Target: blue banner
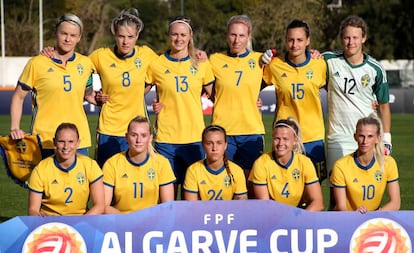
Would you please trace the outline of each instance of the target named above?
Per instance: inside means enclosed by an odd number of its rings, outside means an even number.
[[[245,201],[174,201],[130,214],[116,215],[41,217],[20,216],[0,224],[0,252],[120,252],[124,253],[149,252],[268,252],[276,253],[301,252],[355,252],[412,253],[411,238],[414,234],[413,211],[383,212],[370,212],[366,214],[355,212],[310,212],[271,201],[247,200]]]

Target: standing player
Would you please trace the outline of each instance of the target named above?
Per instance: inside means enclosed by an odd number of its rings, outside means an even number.
[[[243,170],[236,164],[228,160],[226,152],[227,144],[227,137],[225,129],[217,125],[210,125],[203,130],[202,137],[202,144],[206,154],[206,158],[191,165],[187,170],[183,187],[184,191],[184,200],[243,200],[247,199],[247,194],[246,181]]]
[[[331,179],[336,206],[335,210],[344,211],[358,211],[362,213],[378,210],[399,210],[400,206],[400,190],[398,180],[398,169],[395,160],[390,156],[384,156],[383,144],[381,138],[382,128],[380,120],[374,115],[370,115],[357,121],[354,138],[358,146],[356,151],[341,158],[335,163],[332,172]],[[389,201],[380,207],[381,203],[386,187]]]
[[[149,86],[156,85],[156,89],[158,101],[162,104],[162,108],[157,116],[156,123],[157,132],[155,143],[155,149],[161,154],[169,159],[177,179],[177,185],[183,182],[186,170],[188,166],[204,157],[204,152],[201,145],[201,134],[204,128],[204,120],[200,96],[203,90],[206,90],[209,95],[211,93],[214,76],[211,67],[208,61],[199,62],[196,57],[193,39],[193,31],[189,18],[177,17],[170,22],[168,32],[170,41],[171,49],[150,64],[147,82]]]
[[[28,214],[37,216],[56,215],[68,215],[101,214],[104,212],[104,188],[102,178],[102,172],[95,160],[81,154],[77,154],[77,150],[80,141],[77,126],[71,123],[61,123],[57,128],[55,133],[54,142],[56,146],[55,155],[46,158],[37,165],[32,172],[28,183],[29,193],[29,201]],[[93,204],[92,208],[88,209],[88,202],[91,197]]]
[[[135,46],[144,25],[139,16],[138,10],[131,8],[122,11],[119,16],[113,19],[111,27],[111,31],[115,38],[116,44],[113,48],[101,48],[94,51],[90,56],[100,77],[102,85],[102,93],[97,93],[97,100],[103,102],[97,129],[97,141],[96,158],[100,166],[103,166],[104,162],[113,155],[119,152],[127,150],[128,144],[125,138],[124,133],[131,119],[138,115],[147,115],[146,105],[144,100],[145,78],[146,72],[150,63],[158,57],[154,51],[146,46]]]
[[[385,72],[380,63],[367,54],[363,53],[363,45],[367,38],[367,26],[365,22],[362,18],[355,16],[349,16],[343,20],[340,26],[340,37],[345,50],[338,52],[326,52],[323,55],[328,65],[328,125],[327,148],[327,165],[328,171],[332,170],[333,165],[336,160],[355,151],[358,145],[353,138],[354,128],[358,119],[365,117],[374,112],[374,105],[378,104],[379,113],[384,130],[383,141],[386,146],[386,151],[389,155],[391,151],[391,136],[390,132],[391,124],[391,115],[389,103],[389,88]],[[334,204],[331,186],[331,194],[330,209],[334,208]]]
[[[40,55],[32,58],[26,65],[20,77],[11,100],[11,130],[10,135],[12,139],[23,139],[25,132],[20,127],[20,123],[24,99],[30,91],[32,95],[32,124],[30,130],[33,134],[39,134],[42,142],[42,158],[46,157],[54,153],[54,143],[53,141],[54,131],[61,122],[70,122],[75,124],[79,128],[80,136],[80,143],[78,152],[88,155],[88,148],[91,144],[90,132],[87,118],[83,106],[84,99],[91,103],[96,104],[94,97],[95,97],[92,86],[92,79],[93,65],[89,58],[75,52],[75,47],[81,38],[83,30],[83,23],[78,17],[72,14],[66,14],[58,19],[55,26],[56,43],[55,48],[56,53],[55,57],[51,59],[45,56]]]
[[[138,116],[133,119],[129,123],[125,137],[129,146],[128,150],[117,154],[108,159],[103,166],[105,190],[105,213],[109,214],[124,213],[128,213],[156,205],[156,204],[174,200],[174,187],[175,177],[168,160],[159,154],[155,154],[152,144],[153,135],[151,131],[152,128],[147,117],[142,116]]]
[[[252,51],[252,24],[250,18],[245,15],[238,15],[230,18],[227,24],[227,36],[228,48],[227,52],[216,53],[211,55],[210,60],[213,70],[215,76],[214,105],[212,117],[212,124],[221,126],[226,129],[228,136],[227,152],[229,160],[233,161],[244,169],[246,177],[247,177],[252,167],[253,163],[263,152],[264,144],[263,136],[265,132],[260,110],[258,108],[257,103],[262,82],[263,70],[260,65],[260,58],[262,54]]]
[[[284,55],[274,58],[265,68],[263,80],[268,84],[274,84],[276,94],[277,104],[274,122],[287,117],[294,117],[303,128],[302,134],[306,154],[312,161],[315,167],[320,181],[327,178],[327,173],[325,161],[325,150],[324,146],[325,132],[322,109],[319,90],[326,85],[326,62],[322,59],[312,59],[308,49],[310,44],[310,27],[306,22],[299,20],[294,20],[287,26],[285,38],[288,52]]]
[[[323,210],[323,200],[321,188],[315,169],[311,160],[303,154],[303,147],[299,125],[291,118],[278,120],[274,125],[272,136],[273,140],[273,144],[272,151],[261,155],[255,162],[248,179],[253,183],[253,190],[257,199],[271,199],[292,206],[298,206],[303,196],[306,194],[308,202],[306,208],[309,211],[319,211]]]

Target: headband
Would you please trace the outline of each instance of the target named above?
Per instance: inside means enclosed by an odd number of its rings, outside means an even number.
[[[292,130],[295,136],[297,137],[297,134],[293,127],[292,127],[289,125],[285,123],[280,122],[282,123],[278,123],[273,127],[276,128],[282,126],[286,127]]]
[[[176,20],[172,21],[169,25],[170,28],[173,24],[177,23],[181,23],[186,25],[189,29],[191,33],[193,32],[192,29],[191,25],[187,22],[182,20]]]

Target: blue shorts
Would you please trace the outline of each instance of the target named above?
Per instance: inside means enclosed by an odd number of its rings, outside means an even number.
[[[97,140],[96,144],[95,157],[98,164],[101,168],[102,168],[105,162],[111,157],[115,154],[120,153],[118,152],[126,151],[128,148],[128,144],[126,140],[125,136],[114,136],[102,134],[97,134]]]
[[[181,185],[184,181],[185,174],[188,167],[195,162],[196,162],[205,158],[205,153],[200,142],[191,143],[187,144],[175,144],[161,143],[155,142],[155,147],[156,151],[165,157],[169,160],[177,180],[176,183]]]
[[[240,135],[228,136],[228,141],[227,150],[228,159],[236,163],[245,170],[251,170],[254,162],[263,152],[264,146],[264,142],[263,135],[258,134],[256,135]]]
[[[325,155],[325,149],[324,142],[323,140],[320,140],[316,141],[304,143],[304,145],[306,152],[306,156],[310,158],[315,166],[316,172],[320,182],[327,178],[327,169]]]
[[[52,155],[55,154],[55,149],[41,149],[41,151],[42,159],[43,159]],[[81,148],[77,150],[77,153],[88,156],[89,155],[88,148]]]

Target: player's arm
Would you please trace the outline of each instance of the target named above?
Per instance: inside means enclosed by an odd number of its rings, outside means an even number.
[[[269,192],[267,186],[268,185],[261,185],[253,184],[253,191],[256,199],[267,200],[271,199],[270,198]]]
[[[347,211],[347,207],[346,203],[347,199],[346,192],[346,188],[344,187],[333,187],[333,192],[336,205],[335,208],[336,211]]]
[[[43,216],[40,211],[41,204],[42,200],[42,193],[35,192],[33,191],[29,191],[29,198],[28,215],[31,216]]]
[[[160,186],[159,191],[160,198],[160,202],[162,203],[175,200],[174,199],[174,184],[172,183],[169,184]]]
[[[213,83],[210,83],[210,84],[203,86],[203,92],[207,94],[208,98],[212,100],[213,102],[213,95],[214,97],[213,91],[214,93],[213,86],[214,86]]]
[[[198,200],[199,200],[199,198],[198,193],[191,192],[187,191],[184,191],[184,199],[187,200],[191,201]]]
[[[11,138],[15,140],[24,138],[25,131],[24,133],[24,131],[20,129],[20,123],[22,115],[23,110],[23,106],[24,100],[29,91],[30,90],[23,89],[21,85],[18,84],[16,87],[11,99],[10,112],[11,121],[10,134]]]
[[[321,187],[319,182],[314,182],[316,183],[309,184],[305,186],[306,196],[310,197],[309,198],[309,203],[307,207],[306,206],[306,210],[311,211],[321,211],[324,209],[323,198]]]
[[[400,209],[401,200],[400,197],[400,190],[399,183],[396,179],[396,181],[390,182],[387,185],[387,189],[389,198],[389,202],[388,202],[380,208],[378,209],[382,211],[389,210],[395,211]]]
[[[104,188],[103,181],[102,177],[98,180],[97,180],[91,184],[90,185],[90,192],[93,203],[93,204],[92,208],[88,210],[85,214],[89,215],[96,214],[103,214],[105,209],[104,192]]]
[[[240,194],[234,195],[233,200],[247,200],[248,198],[248,194],[246,193],[244,194]]]
[[[84,94],[84,98],[88,103],[92,104],[97,105],[98,103],[95,98],[96,96],[96,94],[94,90],[93,91],[93,87],[92,85],[87,87],[86,88]],[[93,76],[89,77],[92,78],[92,77]]]
[[[105,210],[105,214],[119,214],[121,213],[119,210],[112,206],[111,205],[112,200],[113,196],[113,190],[114,188],[110,186],[106,185],[104,185],[104,196]]]
[[[389,103],[380,103],[379,106],[379,110],[381,121],[383,126],[383,130],[386,134],[387,131],[389,133],[391,130],[391,114],[390,107]]]

